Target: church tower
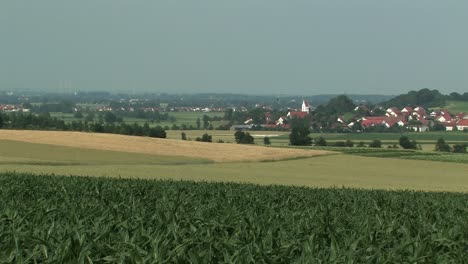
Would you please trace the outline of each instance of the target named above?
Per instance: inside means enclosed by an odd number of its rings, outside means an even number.
[[[305,100],[303,100],[302,107],[302,112],[306,112],[309,113],[310,111],[310,109],[309,102]]]

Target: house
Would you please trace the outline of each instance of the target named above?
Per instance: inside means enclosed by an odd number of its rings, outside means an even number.
[[[285,124],[287,117],[283,117],[285,116],[281,117],[276,121],[276,125],[279,126],[283,125],[284,124]]]
[[[425,112],[425,110],[422,106],[418,106],[414,108],[413,111],[414,112]]]
[[[447,122],[452,120],[452,118],[450,114],[451,113],[445,112],[441,112],[440,114],[435,116],[434,119],[439,122]]]
[[[407,123],[404,119],[400,118],[386,118],[382,123],[388,128],[392,127],[396,125],[400,126],[401,127],[405,126]]]
[[[401,113],[399,109],[395,107],[391,107],[386,110],[386,116],[389,116],[396,117],[400,116]]]
[[[406,113],[411,114],[409,113],[413,112],[413,108],[409,106],[405,107],[401,110],[402,113]]]
[[[361,122],[361,126],[364,128],[373,127],[373,126],[382,125],[384,121],[387,117],[385,116],[378,116],[376,117],[363,117]]]
[[[253,122],[253,120],[254,119],[250,118],[248,119],[243,123],[246,125],[254,123]]]
[[[308,112],[298,111],[289,111],[287,115],[288,118],[296,118],[294,117],[298,118],[303,119],[309,114]]]
[[[340,115],[337,119],[337,122],[339,122],[343,124],[346,123],[345,119],[341,116]]]
[[[269,124],[273,122],[272,118],[272,114],[270,112],[266,112],[268,113],[265,113],[265,119],[267,124]]]
[[[416,132],[425,132],[429,131],[430,124],[431,124],[429,120],[424,120],[424,119],[422,120],[418,120],[420,124],[418,124],[408,125],[407,128]]]
[[[456,127],[456,124],[454,123],[441,123],[445,126],[447,132],[448,131],[454,131]]]
[[[468,119],[462,119],[460,120],[456,123],[456,125],[457,129],[461,131],[468,130]]]
[[[230,127],[230,130],[248,130],[252,129],[253,125],[253,124],[249,125],[234,125]]]

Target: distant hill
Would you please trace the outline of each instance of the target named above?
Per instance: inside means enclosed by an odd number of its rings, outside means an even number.
[[[360,94],[346,94],[346,96],[358,104],[361,103],[368,103],[375,104],[387,101],[395,97],[394,95],[376,95],[368,94],[370,95]],[[338,96],[337,94],[325,94],[321,95],[317,95],[308,97],[306,98],[315,105],[322,104],[326,103],[332,99]]]
[[[411,91],[406,94],[402,94],[391,99],[387,101],[380,103],[385,107],[396,107],[401,108],[407,106],[422,106],[427,108],[440,107],[445,105],[447,96],[443,95],[437,90],[422,89],[418,91]]]

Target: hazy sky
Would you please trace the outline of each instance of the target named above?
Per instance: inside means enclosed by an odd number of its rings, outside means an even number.
[[[223,92],[261,94],[298,94],[309,95],[329,93],[362,93],[395,94],[423,88],[438,89],[443,92],[468,92],[468,1],[458,0],[319,0],[229,0],[146,0],[0,0],[0,90],[22,89],[77,90],[149,91],[158,92]]]

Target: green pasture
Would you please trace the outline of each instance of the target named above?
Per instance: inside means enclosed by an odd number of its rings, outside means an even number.
[[[438,138],[443,137],[447,143],[451,145],[462,143],[468,143],[468,133],[464,132],[432,132],[418,133],[414,133],[352,133],[311,133],[310,136],[314,139],[320,137],[324,137],[327,141],[327,142],[332,144],[338,141],[352,140],[356,144],[362,141],[367,145],[376,139],[381,140],[383,148],[397,144],[398,146],[399,138],[403,135],[408,136],[411,140],[415,140],[419,143],[424,151],[433,151]],[[234,142],[234,135],[235,131],[211,130],[187,130],[183,131],[175,130],[169,130],[167,133],[167,137],[171,139],[181,139],[181,132],[185,133],[188,140],[194,140],[205,133],[207,133],[212,136],[214,142],[221,140],[225,142]],[[247,131],[254,136],[256,145],[263,145],[263,138],[266,136],[270,137],[271,146],[281,147],[285,147],[289,145],[289,132],[277,131]]]
[[[443,108],[447,109],[453,113],[466,112],[468,112],[468,101],[447,101],[446,106]]]
[[[120,152],[91,150],[75,148],[59,147],[47,145],[9,141],[0,141],[0,172],[13,171],[39,174],[44,173],[66,175],[97,176],[135,178],[184,180],[251,183],[265,185],[288,185],[318,187],[346,187],[376,189],[404,189],[434,191],[468,191],[468,164],[361,156],[340,154],[301,159],[272,162],[247,162],[211,163],[207,161],[181,157],[159,156]]]
[[[168,112],[169,116],[175,117],[175,122],[168,121],[164,121],[151,123],[146,119],[127,117],[123,117],[123,122],[131,124],[136,123],[142,126],[144,123],[148,123],[152,126],[156,126],[158,125],[163,127],[165,126],[172,127],[174,124],[178,126],[185,125],[189,127],[190,125],[195,128],[197,127],[197,118],[200,118],[201,126],[203,126],[203,116],[206,115],[210,117],[223,117],[225,112]],[[79,121],[84,119],[75,118],[73,113],[50,112],[50,115],[59,119],[61,119],[70,124],[73,121]],[[226,121],[213,121],[209,123],[216,127],[226,124]],[[100,113],[97,111],[95,119],[96,121]],[[86,116],[86,114],[83,115]]]

